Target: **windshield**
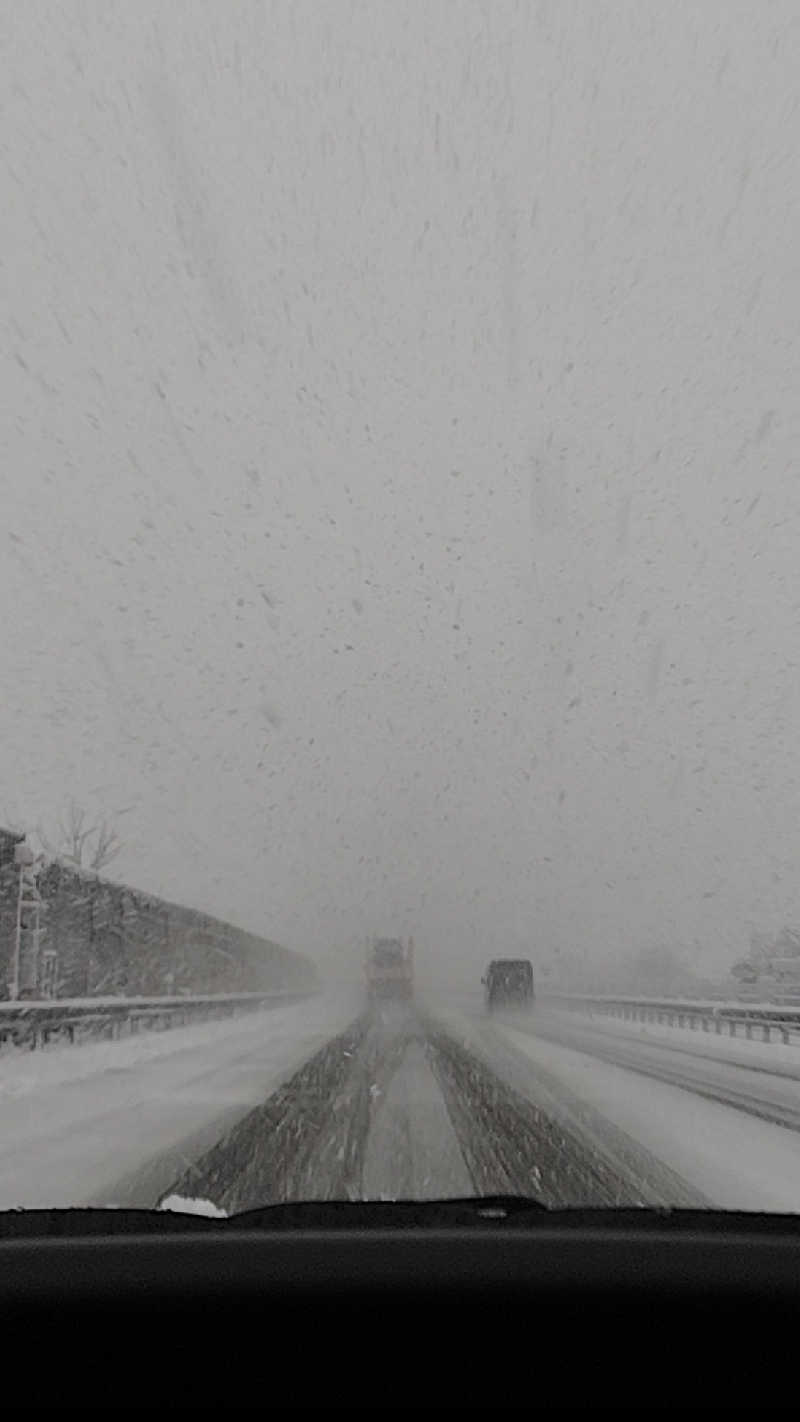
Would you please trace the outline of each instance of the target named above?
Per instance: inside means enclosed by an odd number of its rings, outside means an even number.
[[[527,1194],[551,1206],[683,1205],[800,1210],[800,764],[797,757],[800,491],[795,461],[799,367],[800,15],[796,4],[550,2],[97,4],[30,2],[3,6],[3,516],[0,531],[0,1207],[175,1204],[216,1213],[282,1201]]]

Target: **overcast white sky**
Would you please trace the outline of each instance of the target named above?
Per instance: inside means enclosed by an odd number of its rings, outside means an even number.
[[[3,243],[0,821],[52,820],[68,797],[120,817],[126,847],[115,874],[318,954],[367,932],[413,931],[430,963],[472,962],[508,949],[585,945],[596,956],[655,940],[696,945],[703,968],[720,967],[746,944],[748,927],[800,920],[800,6],[796,3],[397,3],[19,3],[1,0],[3,104],[0,180]]]

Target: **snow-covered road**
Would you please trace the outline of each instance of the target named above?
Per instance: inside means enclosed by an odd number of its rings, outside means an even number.
[[[700,1202],[656,1169],[648,1174],[631,1154],[600,1152],[581,1130],[544,1109],[500,1070],[436,1016],[401,1005],[375,1008],[326,1045],[282,1089],[247,1116],[173,1183],[169,1195],[206,1200],[231,1213],[285,1200],[395,1197],[438,1198],[478,1194],[532,1194],[550,1206]]]
[[[800,1095],[800,1050],[650,1026],[590,1021],[537,1006],[529,1017],[486,1017],[474,1001],[363,1009],[360,1001],[320,998],[239,1018],[126,1041],[3,1056],[0,1083],[0,1206],[154,1205],[169,1195],[203,1199],[228,1212],[286,1200],[350,1198],[442,1198],[477,1193],[526,1193],[554,1206],[645,1204],[800,1210],[800,1130],[793,1129]]]
[[[663,1081],[795,1131],[800,1130],[800,1047],[769,1044],[727,1039],[692,1030],[584,1018],[577,1014],[548,1013],[541,1009],[526,1028],[539,1038],[570,1045],[596,1058]]]
[[[475,1012],[462,1015],[467,1031],[493,1057],[504,1048],[510,1052],[517,1080],[569,1119],[583,1118],[602,1150],[619,1131],[712,1205],[732,1209],[799,1211],[800,1203],[800,1047],[725,1039],[695,1031],[607,1020],[603,1022],[537,1007],[529,1019],[494,1019],[488,1024]]]
[[[315,998],[288,1006],[115,1042],[58,1047],[39,1052],[4,1053],[0,1062],[0,1208],[89,1205],[150,1205],[177,1174],[266,1096],[355,1015],[356,1006],[350,999]]]

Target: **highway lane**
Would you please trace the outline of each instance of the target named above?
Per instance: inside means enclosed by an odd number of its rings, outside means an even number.
[[[796,1128],[798,1085],[791,1059],[774,1047],[775,1072],[757,1048],[751,1065],[722,1060],[718,1043],[648,1040],[538,1006],[530,1017],[487,1018],[478,1007],[336,1004],[317,1002],[233,1022],[164,1033],[158,1044],[119,1042],[20,1057],[0,1091],[0,1205],[155,1205],[171,1195],[206,1200],[229,1213],[273,1203],[313,1199],[441,1198],[504,1193],[531,1195],[551,1207],[651,1205],[689,1207],[714,1203],[773,1208],[800,1206],[800,1133]]]
[[[575,1013],[556,1017],[538,1003],[531,1015],[486,1016],[475,1003],[444,1012],[448,1027],[547,1109],[553,1119],[562,1121],[593,1143],[598,1154],[642,1170],[643,1186],[661,1193],[665,1204],[703,1203],[722,1209],[800,1212],[800,1131],[781,1123],[793,1118],[797,1087],[793,1048],[744,1042],[722,1046],[716,1038],[675,1031],[674,1041],[662,1040],[650,1029],[579,1020]]]
[[[587,1128],[586,1113],[569,1113],[539,1089],[536,1074],[517,1056],[495,1052],[491,1059],[441,1016],[398,1005],[370,1010],[328,1043],[291,1078],[171,1183],[164,1196],[206,1200],[230,1213],[286,1201],[379,1198],[439,1198],[506,1193],[532,1196],[553,1207],[704,1204],[706,1199],[615,1128],[593,1121],[594,1131]]]

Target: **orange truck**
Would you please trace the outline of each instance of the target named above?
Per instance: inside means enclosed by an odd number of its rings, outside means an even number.
[[[414,946],[413,939],[374,938],[367,947],[366,974],[367,994],[371,1000],[384,999],[407,1001],[413,997],[413,974]]]

